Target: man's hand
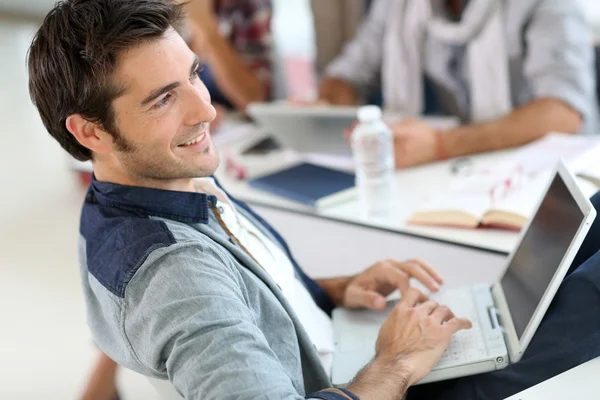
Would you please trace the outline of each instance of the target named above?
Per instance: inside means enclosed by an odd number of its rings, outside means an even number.
[[[357,104],[358,100],[358,96],[354,88],[342,79],[332,77],[328,77],[323,80],[319,86],[318,91],[319,100],[332,105],[339,105],[352,106]]]
[[[424,122],[413,119],[408,119],[390,126],[394,138],[395,160],[397,168],[404,168],[423,164],[435,161],[438,157],[438,153],[436,147],[436,130]]]
[[[360,398],[369,399],[401,399],[408,387],[422,380],[436,364],[447,347],[452,335],[459,330],[471,328],[471,324],[468,320],[455,317],[447,307],[439,305],[417,289],[410,288],[389,315],[380,330],[376,346],[376,358],[360,372],[347,388]]]
[[[420,260],[411,260],[403,262],[392,260],[386,260],[377,263],[351,279],[344,290],[342,304],[346,308],[368,308],[377,310],[385,308],[386,304],[385,297],[398,288],[402,295],[406,294],[410,286],[410,279],[415,278],[431,291],[437,291],[443,282],[442,278],[431,266]]]
[[[380,330],[376,346],[376,358],[401,360],[412,370],[411,385],[423,379],[431,370],[439,360],[454,333],[462,329],[470,329],[472,325],[467,319],[455,317],[449,308],[429,299],[417,289],[411,288],[389,315]]]

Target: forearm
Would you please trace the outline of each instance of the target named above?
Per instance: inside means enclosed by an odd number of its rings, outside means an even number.
[[[214,76],[216,82],[222,92],[231,102],[237,109],[244,110],[249,103],[265,101],[267,96],[265,86],[258,78],[252,69],[245,65],[241,57],[226,39],[219,34],[217,29],[207,28],[207,32],[205,32],[206,39],[204,45],[204,54]]]
[[[384,39],[390,10],[394,2],[390,0],[377,0],[372,6],[361,27],[355,35],[353,40],[344,45],[343,51],[327,66],[324,74],[325,78],[338,78],[346,82],[358,91],[362,91],[374,83],[374,79],[381,71],[384,49]],[[332,27],[323,27],[329,31]]]
[[[344,294],[347,287],[350,281],[355,277],[351,276],[349,277],[341,277],[326,279],[316,280],[316,283],[326,292],[329,297],[337,307],[343,306]]]
[[[378,357],[362,369],[352,381],[348,385],[347,389],[362,400],[368,400],[372,399],[383,400],[401,400],[412,383],[412,371],[410,367],[399,360],[385,359]]]
[[[444,150],[450,158],[471,154],[503,149],[523,145],[539,138],[552,131],[568,133],[576,133],[580,128],[582,121],[581,115],[561,101],[547,98],[537,100],[527,105],[514,110],[506,116],[494,121],[462,126],[447,132],[444,136]]]
[[[84,392],[81,397],[81,400],[110,400],[117,397],[116,378],[118,366],[119,365],[103,353],[101,353],[93,370]]]

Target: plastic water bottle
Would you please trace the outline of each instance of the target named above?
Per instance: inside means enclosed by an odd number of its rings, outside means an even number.
[[[353,131],[351,137],[351,144],[355,166],[356,184],[363,214],[366,217],[384,217],[392,215],[396,191],[395,167],[392,132],[382,120],[382,110],[376,106],[364,106],[358,109],[358,124]]]

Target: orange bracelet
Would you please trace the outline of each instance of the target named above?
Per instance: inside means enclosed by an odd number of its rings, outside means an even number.
[[[444,144],[444,133],[440,130],[436,130],[435,134],[436,138],[436,150],[437,156],[439,160],[446,160],[449,158],[447,153],[446,152]]]

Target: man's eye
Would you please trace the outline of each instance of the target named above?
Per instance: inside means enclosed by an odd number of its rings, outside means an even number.
[[[169,93],[168,93],[159,101],[154,104],[153,108],[156,109],[166,106],[169,102],[172,97],[173,96]]]
[[[194,80],[195,79],[200,78],[200,75],[204,68],[202,65],[202,67],[198,66],[200,67],[197,67],[193,74],[190,76],[190,80]]]

